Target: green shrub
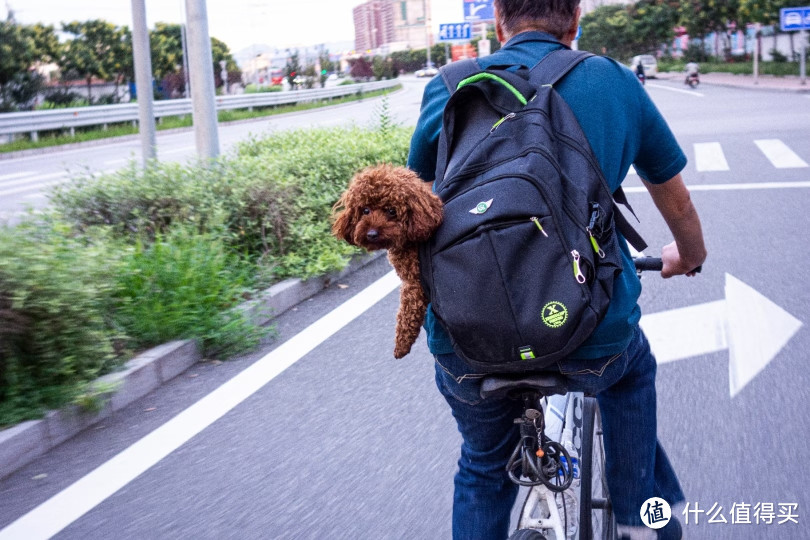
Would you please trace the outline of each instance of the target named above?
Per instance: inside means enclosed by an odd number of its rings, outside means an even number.
[[[149,347],[175,339],[194,338],[200,339],[207,354],[231,355],[248,349],[256,345],[264,332],[250,321],[241,310],[231,309],[247,295],[251,281],[249,267],[236,256],[228,251],[221,237],[214,233],[199,234],[192,228],[175,226],[165,234],[159,234],[148,245],[140,241],[126,250],[116,282],[115,298],[115,319],[125,331],[133,336],[138,346]]]
[[[124,335],[116,329],[110,315],[110,301],[113,290],[110,276],[117,274],[119,262],[115,251],[106,249],[104,242],[72,237],[63,226],[45,223],[35,224],[27,223],[15,229],[0,228],[0,426],[40,415],[43,411],[60,405],[77,396],[87,382],[112,369],[121,362],[126,341]]]

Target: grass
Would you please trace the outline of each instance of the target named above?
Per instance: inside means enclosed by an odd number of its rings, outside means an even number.
[[[138,134],[138,127],[127,123],[111,125],[107,130],[96,128],[77,129],[74,136],[60,133],[48,136],[40,136],[36,142],[26,138],[0,145],[0,153],[5,153],[31,149],[43,148],[75,143]],[[225,123],[246,120],[287,113],[296,112],[357,101],[386,94],[401,88],[401,84],[391,88],[364,93],[362,96],[352,95],[333,99],[329,101],[322,101],[279,106],[256,108],[252,111],[244,109],[240,110],[228,110],[218,111],[218,122]],[[192,118],[188,115],[175,117],[166,117],[160,120],[156,127],[158,131],[189,127],[193,125]]]
[[[714,72],[747,75],[753,75],[753,61],[740,61],[738,62],[700,62],[699,64],[701,73],[709,73]],[[795,62],[759,62],[759,72],[761,75],[784,76],[799,76],[799,64]],[[686,62],[682,60],[659,60],[659,71],[665,72],[670,71],[679,72],[683,72]]]

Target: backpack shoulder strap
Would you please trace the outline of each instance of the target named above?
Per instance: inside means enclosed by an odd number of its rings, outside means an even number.
[[[460,82],[465,79],[481,71],[481,68],[476,59],[469,59],[455,62],[443,66],[439,69],[439,73],[451,95],[455,92]]]
[[[543,85],[554,86],[575,67],[584,60],[595,55],[589,52],[566,49],[558,49],[547,55],[533,67],[530,73],[530,81],[538,86]],[[624,206],[637,218],[623,190],[620,186],[612,196],[614,203],[614,220],[616,227],[633,247],[637,251],[641,252],[647,248],[647,244],[618,208],[618,203]]]
[[[531,82],[537,86],[546,85],[554,86],[575,67],[584,60],[595,55],[585,51],[576,51],[565,48],[556,50],[548,54],[532,68],[530,78]]]

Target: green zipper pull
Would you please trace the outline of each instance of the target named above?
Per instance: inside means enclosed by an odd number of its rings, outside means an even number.
[[[571,254],[574,260],[573,264],[574,272],[575,277],[578,283],[583,284],[586,282],[586,278],[581,271],[579,262],[580,260],[580,253],[576,250],[572,250]]]
[[[490,132],[494,132],[501,123],[516,116],[514,112],[512,112],[503,117],[494,124]]]
[[[595,252],[601,258],[605,258],[605,252],[601,249],[592,233],[591,229],[587,227],[587,231],[589,235],[591,244]]]
[[[531,217],[530,220],[533,221],[542,234],[546,237],[548,237],[548,235],[545,231],[540,222],[539,218],[535,217]]]

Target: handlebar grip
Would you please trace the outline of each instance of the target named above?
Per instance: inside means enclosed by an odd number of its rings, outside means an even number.
[[[653,257],[639,257],[634,259],[634,263],[637,271],[661,271],[663,267],[663,262],[661,258]],[[702,271],[702,264],[692,271],[699,273]]]
[[[639,257],[634,259],[635,268],[639,271],[661,271],[663,267],[663,262],[661,258],[651,257]]]

